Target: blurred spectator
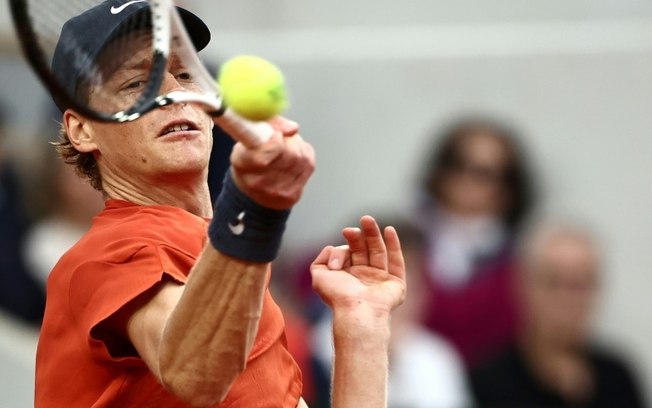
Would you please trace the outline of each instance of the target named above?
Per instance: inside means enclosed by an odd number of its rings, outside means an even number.
[[[315,402],[319,398],[316,394],[317,391],[314,377],[313,379],[314,371],[312,364],[312,353],[310,340],[312,328],[308,321],[300,312],[300,306],[296,302],[292,295],[292,291],[287,289],[291,284],[288,280],[288,276],[281,273],[277,273],[277,267],[278,263],[275,263],[272,270],[274,271],[271,276],[270,289],[277,304],[282,310],[285,323],[285,333],[288,350],[301,370],[303,386],[302,396],[311,408],[320,408]],[[327,401],[330,402],[328,397]]]
[[[224,131],[217,125],[213,129],[213,146],[211,153],[209,165],[208,182],[212,202],[214,203],[221,191],[224,176],[230,165],[230,157],[235,141]],[[212,77],[217,77],[220,64],[215,61],[204,61],[208,70]]]
[[[104,207],[103,196],[75,174],[73,168],[57,158],[52,147],[46,145],[48,150],[41,173],[41,194],[47,196],[48,205],[45,209],[45,215],[31,227],[27,235],[25,246],[25,255],[31,271],[44,289],[49,273],[62,255],[78,241],[91,225],[92,217]]]
[[[551,407],[613,408],[618,407],[636,408],[644,406],[640,392],[630,370],[617,358],[591,344],[590,337],[591,315],[594,310],[601,281],[599,251],[590,234],[581,228],[562,224],[542,224],[531,233],[524,242],[520,258],[517,290],[523,306],[524,323],[516,344],[502,355],[473,373],[472,383],[477,402],[483,407]]]
[[[212,202],[214,202],[221,191],[223,179],[230,165],[230,154],[235,143],[233,139],[217,125],[213,129],[213,147],[211,151],[209,166],[208,181]]]
[[[446,128],[432,151],[422,179],[422,194],[414,211],[415,223],[423,229],[428,239],[426,254],[427,283],[431,291],[426,307],[427,312],[423,320],[429,328],[445,337],[458,348],[468,366],[473,366],[503,348],[513,337],[517,320],[517,311],[510,286],[512,271],[512,245],[517,228],[533,203],[533,188],[525,157],[518,143],[518,136],[510,127],[491,118],[469,117],[460,120]]]
[[[431,333],[421,325],[423,302],[426,298],[428,288],[423,285],[423,270],[422,257],[425,240],[420,231],[409,223],[399,220],[386,220],[378,219],[380,225],[393,225],[398,231],[405,259],[408,276],[408,294],[403,305],[393,312],[391,325],[392,335],[389,354],[390,368],[388,395],[388,408],[457,408],[470,406],[470,394],[466,383],[463,363],[454,348],[445,340]],[[331,331],[331,319],[329,315],[325,315],[315,328],[313,336],[316,360],[325,372],[330,372],[333,350]],[[328,406],[323,403],[314,406]],[[327,396],[325,389],[321,394]]]
[[[0,106],[0,308],[29,323],[37,323],[41,321],[44,308],[44,292],[29,274],[23,256],[23,247],[24,237],[29,224],[23,201],[23,190],[18,176],[9,154],[5,151],[6,111],[3,106]]]

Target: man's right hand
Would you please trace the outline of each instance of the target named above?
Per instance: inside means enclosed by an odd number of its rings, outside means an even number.
[[[273,136],[265,143],[254,148],[248,148],[240,143],[236,144],[231,155],[232,175],[237,186],[243,193],[260,205],[271,209],[282,210],[291,208],[300,198],[307,181],[314,171],[315,167],[315,153],[311,145],[304,141],[298,133],[299,125],[279,115],[268,122],[276,131]]]

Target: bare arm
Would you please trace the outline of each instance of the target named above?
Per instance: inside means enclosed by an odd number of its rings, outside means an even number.
[[[127,326],[128,334],[135,348],[162,385],[172,393],[195,406],[207,406],[221,401],[226,395],[232,383],[244,368],[256,334],[269,265],[265,264],[248,263],[223,255],[208,244],[191,273],[186,286],[166,282],[151,299],[134,312]]]
[[[389,321],[391,311],[403,301],[406,289],[404,263],[397,234],[393,228],[386,228],[384,238],[372,217],[365,216],[361,220],[361,228],[346,228],[343,233],[348,242],[348,246],[325,248],[312,265],[313,286],[333,311],[333,328],[335,352],[332,399],[332,408],[351,408],[363,406],[367,408],[386,407],[388,348],[390,334]]]
[[[333,368],[332,407],[336,408],[361,407],[387,407],[388,346],[390,336],[389,323],[389,316],[379,315],[372,311],[351,310],[346,312],[334,312],[333,329],[335,356]]]
[[[269,263],[255,263],[233,258],[219,252],[209,242],[202,252],[185,285],[166,282],[127,307],[125,320],[127,335],[141,357],[164,387],[193,406],[209,406],[223,400],[232,384],[244,368],[256,335],[269,269]],[[242,192],[263,206],[276,209],[289,208],[298,200],[306,183],[314,168],[314,151],[297,135],[297,124],[278,118],[271,123],[279,132],[266,144],[255,149],[247,149],[237,143],[231,158],[234,180]]]

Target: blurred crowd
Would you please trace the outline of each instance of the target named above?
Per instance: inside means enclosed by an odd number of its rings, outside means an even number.
[[[421,163],[417,191],[410,206],[396,213],[376,214],[381,225],[395,225],[401,239],[408,271],[408,297],[393,317],[390,351],[389,403],[392,408],[540,407],[646,407],[634,366],[616,350],[599,345],[592,331],[593,315],[600,297],[603,268],[601,243],[590,227],[572,221],[537,217],[537,184],[530,169],[532,152],[524,152],[521,136],[509,124],[488,116],[465,116],[444,126],[432,135],[432,147],[425,163]],[[59,257],[80,238],[104,203],[101,195],[76,176],[70,166],[63,165],[48,142],[56,136],[56,122],[46,121],[42,149],[30,164],[30,176],[23,175],[15,155],[6,152],[6,110],[0,107],[0,309],[37,328],[43,315],[46,278]],[[286,256],[276,263],[273,289],[286,317],[288,346],[304,372],[304,398],[312,408],[329,407],[330,366],[332,361],[331,316],[310,288],[309,262],[316,256],[314,248],[303,248],[300,256]],[[211,193],[219,191],[232,141],[216,128],[214,153],[210,175]]]
[[[467,115],[440,127],[432,136],[432,146],[425,163],[421,163],[417,191],[410,207],[378,218],[381,225],[394,225],[399,233],[408,270],[408,297],[393,317],[390,351],[389,406],[396,408],[442,408],[493,407],[497,408],[624,407],[647,407],[636,369],[623,353],[600,344],[591,330],[602,281],[602,247],[590,227],[573,220],[540,216],[538,184],[533,175],[531,152],[524,151],[521,135],[509,124],[493,117]],[[331,316],[310,290],[309,261],[314,256],[307,247],[304,256],[284,259],[275,276],[291,331],[288,344],[303,366],[306,395],[311,407],[329,407],[329,377],[333,354],[330,330]]]

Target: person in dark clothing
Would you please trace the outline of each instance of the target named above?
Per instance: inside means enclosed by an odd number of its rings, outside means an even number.
[[[215,126],[212,131],[213,135],[213,149],[212,149],[209,163],[208,182],[211,198],[214,202],[222,189],[222,183],[225,175],[230,165],[230,160],[229,158],[235,143],[233,139],[218,126]]]
[[[583,357],[592,375],[591,385],[592,391],[585,399],[573,400],[571,396],[566,394],[550,385],[543,383],[531,369],[523,351],[517,347],[512,347],[503,356],[492,363],[473,373],[472,380],[473,389],[480,407],[521,408],[559,408],[563,407],[604,408],[624,407],[631,408],[644,407],[635,379],[629,369],[616,357],[610,353],[594,349],[586,350]],[[557,379],[562,382],[562,375]]]
[[[597,247],[590,233],[581,228],[564,224],[542,224],[531,232],[525,240],[519,254],[519,271],[517,287],[523,309],[523,320],[516,343],[500,356],[474,370],[471,375],[471,385],[478,407],[527,408],[611,408],[618,407],[637,408],[646,406],[633,374],[625,363],[614,354],[592,344],[590,335],[591,317],[598,294],[600,279],[599,273],[600,265]]]
[[[29,223],[24,209],[21,185],[13,163],[10,162],[2,148],[5,126],[5,110],[0,105],[0,309],[14,317],[32,324],[39,324],[42,318],[45,304],[45,297],[44,292],[28,272],[23,253],[23,247],[24,239]]]

